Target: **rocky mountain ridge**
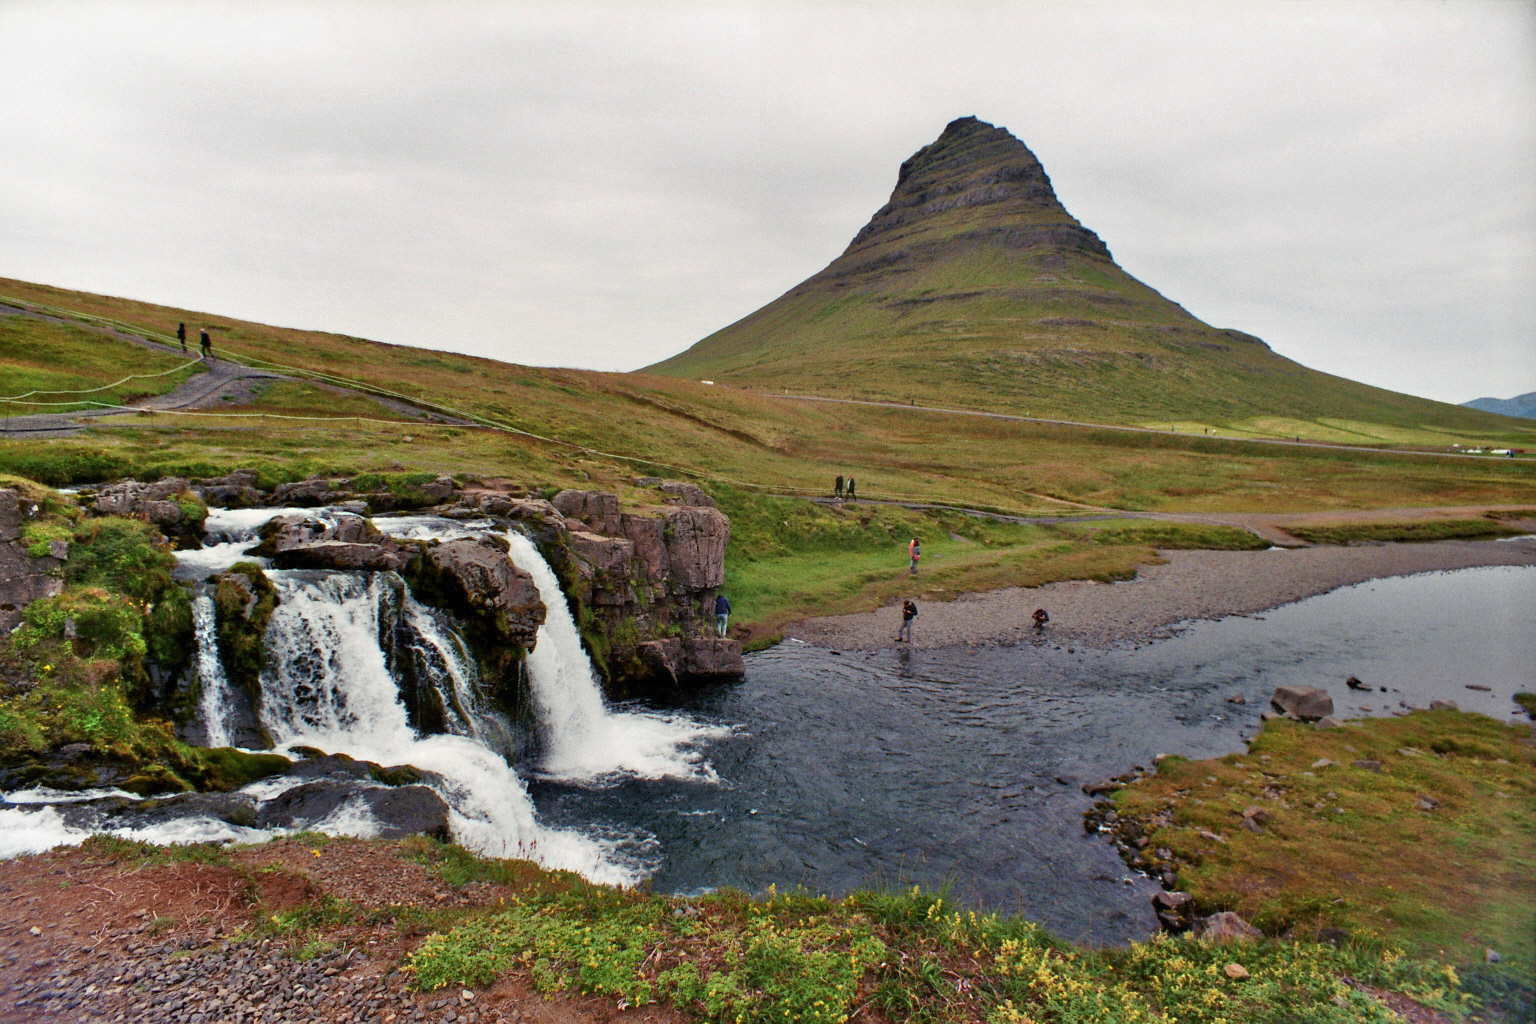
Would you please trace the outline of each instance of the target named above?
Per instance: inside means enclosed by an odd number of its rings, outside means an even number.
[[[1279,422],[1381,422],[1412,426],[1472,424],[1472,414],[1446,404],[1396,394],[1308,369],[1273,352],[1264,341],[1242,331],[1212,326],[1116,265],[1108,244],[1064,208],[1039,158],[1007,129],[963,116],[902,164],[890,196],[835,260],[771,302],[680,353],[639,371],[818,397],[870,400],[1071,420],[1144,425],[1250,423],[1262,434]]]

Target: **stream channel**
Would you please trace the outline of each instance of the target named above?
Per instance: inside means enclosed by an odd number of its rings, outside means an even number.
[[[510,765],[495,752],[493,721],[466,722],[458,735],[420,737],[409,729],[378,650],[381,609],[391,606],[443,655],[444,684],[470,691],[449,627],[404,596],[381,601],[378,582],[276,572],[286,607],[267,635],[278,664],[264,676],[267,728],[285,745],[312,745],[386,763],[413,763],[444,774],[456,839],[483,854],[524,856],[624,885],[646,879],[659,892],[696,893],[727,885],[757,893],[772,884],[837,894],[868,885],[943,887],[963,906],[1028,916],[1065,939],[1118,944],[1151,934],[1153,881],[1129,872],[1102,836],[1084,833],[1082,783],[1151,764],[1159,752],[1209,758],[1243,749],[1277,685],[1318,685],[1330,690],[1340,718],[1401,713],[1440,698],[1505,721],[1517,720],[1512,694],[1536,688],[1536,567],[1492,567],[1374,580],[1255,615],[1190,623],[1165,640],[1103,649],[1067,646],[1046,633],[1028,643],[927,650],[833,651],[793,642],[748,657],[743,681],[704,688],[674,707],[604,703],[562,601],[529,661],[544,751],[533,763]],[[0,793],[0,856],[81,840],[91,831],[78,794]],[[224,535],[181,557],[186,577],[198,580],[240,558],[263,513],[223,513]],[[125,834],[156,841],[259,841],[269,834],[212,821]],[[464,525],[418,519],[376,523],[401,535],[463,531]],[[513,536],[513,557],[537,578],[554,579],[530,543]],[[310,826],[338,833],[369,834],[369,821],[355,815]],[[199,671],[214,680],[217,655],[205,649]],[[282,792],[267,782],[248,787],[260,801]],[[204,701],[212,736],[217,734],[217,701]],[[1350,675],[1366,681],[1369,692],[1344,687]]]

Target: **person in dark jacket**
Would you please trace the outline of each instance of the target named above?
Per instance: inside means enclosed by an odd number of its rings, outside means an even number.
[[[726,637],[728,618],[731,611],[731,604],[722,592],[717,596],[715,604],[715,618],[718,637]]]
[[[856,500],[855,489],[855,481],[853,477],[849,476],[846,481],[845,488],[845,493],[847,501],[852,501]]]
[[[834,497],[839,498],[843,497],[844,487],[844,480],[843,476],[839,475],[835,478]]]
[[[211,358],[212,353],[211,339],[207,328],[200,329],[200,348],[202,358],[206,359]]]
[[[176,332],[176,336],[180,344],[181,349],[184,354],[188,352],[186,341],[186,328],[184,322],[180,322]]]
[[[914,601],[904,598],[902,606],[902,623],[896,638],[898,642],[911,642],[912,636],[912,621],[919,614]]]
[[[1032,616],[1034,625],[1037,630],[1041,630],[1045,624],[1049,622],[1049,617],[1047,612],[1042,608],[1037,608]]]

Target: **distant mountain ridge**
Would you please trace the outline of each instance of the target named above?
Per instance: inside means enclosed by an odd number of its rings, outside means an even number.
[[[1065,210],[1037,156],[1005,129],[965,116],[902,164],[891,196],[831,264],[760,309],[643,372],[824,396],[900,401],[1109,422],[1265,422],[1285,434],[1287,421],[1322,420],[1454,425],[1472,413],[1317,372],[1274,353],[1258,337],[1209,325],[1119,268],[1105,242]]]
[[[1501,399],[1489,397],[1475,399],[1461,404],[1462,406],[1503,415],[1524,418],[1536,418],[1536,392],[1530,392],[1508,399]]]

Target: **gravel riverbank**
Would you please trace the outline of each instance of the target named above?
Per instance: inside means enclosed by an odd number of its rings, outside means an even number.
[[[921,607],[911,645],[924,648],[1015,641],[1035,633],[1030,617],[1036,608],[1045,608],[1051,617],[1045,632],[1054,639],[1101,646],[1145,641],[1169,634],[1180,622],[1258,612],[1370,579],[1490,565],[1536,565],[1536,539],[1524,538],[1504,541],[1446,541],[1430,543],[1389,543],[1243,551],[1167,551],[1162,564],[1143,566],[1133,581],[1111,584],[1084,581],[1058,582],[1035,588],[1013,588],[955,597],[926,593],[921,575],[913,578],[912,596]],[[785,628],[784,637],[833,649],[868,649],[892,645],[900,620],[900,601],[872,612],[802,620]]]

